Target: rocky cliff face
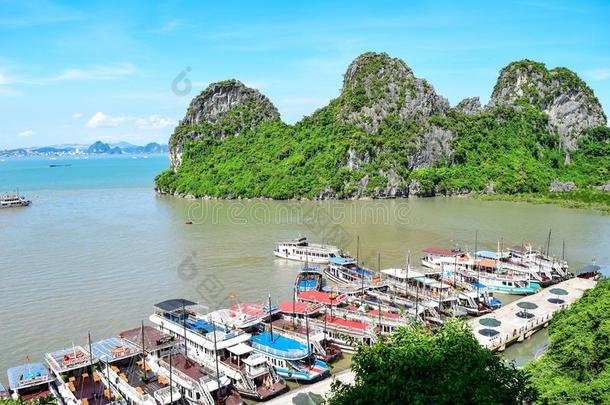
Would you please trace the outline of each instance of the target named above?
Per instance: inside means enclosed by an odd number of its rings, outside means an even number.
[[[363,128],[369,133],[374,132],[386,117],[393,115],[402,123],[412,120],[422,120],[433,114],[443,114],[449,109],[449,103],[444,97],[437,95],[434,89],[427,81],[415,77],[411,69],[401,60],[397,58],[390,58],[386,53],[365,53],[354,60],[349,66],[344,76],[342,94],[340,98],[341,106],[340,115],[350,122]]]
[[[479,97],[470,97],[472,98],[467,98],[459,102],[454,109],[458,112],[464,114],[469,115],[473,115],[478,114],[482,112],[482,108]]]
[[[568,151],[576,149],[579,135],[586,129],[606,125],[607,120],[601,105],[591,89],[573,72],[565,68],[547,69],[544,64],[527,60],[512,63],[502,69],[489,103],[488,107],[501,106],[518,107],[525,102],[538,108],[548,116],[550,129],[557,132],[561,138],[563,148]]]
[[[228,80],[211,84],[201,93],[191,101],[185,116],[180,122],[170,140],[170,157],[174,168],[180,166],[182,159],[182,152],[184,144],[189,141],[198,139],[204,136],[212,136],[219,139],[223,139],[228,136],[236,136],[245,131],[253,130],[261,123],[280,119],[279,112],[266,96],[262,95],[259,91],[249,88],[237,80]]]

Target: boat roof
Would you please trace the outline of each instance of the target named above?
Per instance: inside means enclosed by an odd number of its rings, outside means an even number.
[[[8,380],[10,389],[14,391],[20,389],[45,383],[47,383],[52,380],[52,378],[47,367],[41,363],[31,363],[9,368],[7,371]]]
[[[329,292],[312,290],[304,291],[298,295],[298,299],[302,301],[306,301],[310,302],[319,303],[327,305],[339,305],[347,301],[347,295],[343,294],[338,294],[333,292]]]
[[[409,268],[408,275],[405,269],[400,268],[394,268],[390,269],[385,269],[380,271],[387,275],[397,278],[404,279],[408,277],[408,279],[412,279],[416,278],[425,277],[426,273],[420,270]],[[439,273],[437,272],[430,272],[433,273]]]
[[[477,251],[476,254],[477,257],[491,259],[496,260],[507,257],[507,255],[502,253],[490,251],[482,250],[484,251]]]
[[[441,283],[437,280],[428,277],[422,276],[424,277],[416,277],[415,280],[423,284],[432,288],[449,288],[449,287],[446,283],[441,285]]]
[[[254,343],[256,343],[262,346],[277,350],[281,352],[304,351],[305,356],[308,353],[307,346],[297,340],[291,339],[290,338],[278,333],[273,333],[273,339],[271,339],[271,334],[265,330],[257,335],[253,335],[250,340]]]
[[[284,313],[290,314],[295,313],[308,315],[316,313],[321,309],[321,306],[313,303],[307,302],[302,302],[286,301],[279,304],[279,310]]]
[[[269,316],[269,309],[268,304],[264,303],[250,303],[246,302],[236,304],[229,307],[230,310],[248,315],[254,317],[265,318]],[[271,315],[272,315],[278,312],[277,306],[271,305]]]
[[[491,259],[484,258],[482,259],[475,260],[475,264],[479,265],[477,266],[490,267],[495,267],[497,264],[495,260]]]
[[[354,320],[349,320],[336,317],[325,316],[321,319],[325,319],[327,323],[350,329],[363,331],[367,329],[368,325],[366,323]]]
[[[157,308],[167,312],[171,312],[178,309],[182,309],[183,305],[185,307],[196,305],[198,304],[190,300],[182,299],[170,299],[158,303],[153,306]]]
[[[119,337],[127,340],[140,348],[142,347],[142,332],[144,335],[144,340],[145,342],[144,347],[145,351],[150,352],[175,346],[179,343],[173,336],[165,334],[162,332],[150,326],[146,325],[147,326],[136,328],[121,332]]]
[[[140,353],[139,348],[128,340],[115,337],[111,337],[91,344],[93,357],[106,362],[110,362],[132,357]]]
[[[63,373],[72,370],[78,369],[87,366],[91,363],[91,356],[85,349],[80,346],[72,346],[74,347],[67,348],[53,352],[47,353],[45,355],[45,359],[53,371],[57,373]]]
[[[239,343],[239,344],[227,348],[228,351],[235,355],[240,356],[249,353],[253,351],[252,347],[244,343]]]
[[[354,264],[356,263],[356,259],[355,258],[340,256],[334,256],[328,258],[330,264],[338,265],[343,266],[350,264]]]
[[[430,247],[422,250],[422,252],[430,254],[448,256],[454,256],[458,254],[461,254],[461,252],[456,252],[452,250],[448,249]]]

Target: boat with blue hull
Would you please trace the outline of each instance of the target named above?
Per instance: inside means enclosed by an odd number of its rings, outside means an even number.
[[[322,272],[319,266],[309,265],[305,265],[300,269],[299,273],[296,278],[294,288],[295,297],[297,297],[300,293],[311,290],[316,291],[321,291],[324,287],[324,277]]]
[[[265,356],[275,369],[279,376],[283,378],[306,382],[313,382],[324,378],[329,375],[330,368],[324,361],[317,359],[307,345],[296,340],[272,331],[265,331],[251,337],[250,341],[251,345],[255,351]]]

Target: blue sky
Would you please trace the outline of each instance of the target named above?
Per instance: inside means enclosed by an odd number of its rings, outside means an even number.
[[[464,97],[477,96],[487,102],[500,69],[513,60],[528,58],[544,62],[548,67],[565,66],[577,72],[595,91],[606,111],[610,114],[610,2],[538,1],[467,2],[438,1],[430,2],[315,2],[256,2],[166,1],[152,6],[147,2],[106,1],[90,2],[0,1],[0,148],[69,143],[90,143],[98,139],[111,142],[123,140],[139,144],[151,141],[166,142],[177,121],[183,116],[190,99],[211,82],[234,77],[262,91],[277,106],[285,122],[295,122],[338,95],[346,66],[364,51],[385,52],[405,60],[417,76],[425,78],[454,105]],[[193,89],[185,95],[172,92],[172,82],[183,72],[190,81]]]

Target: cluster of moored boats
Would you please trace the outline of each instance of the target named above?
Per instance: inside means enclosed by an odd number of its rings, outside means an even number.
[[[304,238],[276,243],[274,253],[277,257],[305,262],[296,276],[291,299],[273,303],[270,296],[263,302],[236,302],[232,306],[212,311],[186,299],[166,300],[155,305],[149,319],[153,326],[141,326],[98,341],[89,340],[85,346],[73,346],[45,354],[45,363],[27,363],[8,369],[9,389],[13,397],[28,400],[51,395],[57,397],[60,403],[81,405],[114,403],[123,404],[167,405],[174,403],[197,404],[241,404],[243,398],[266,400],[287,390],[286,380],[312,382],[328,377],[331,363],[345,352],[352,352],[358,344],[372,344],[382,335],[390,333],[397,327],[419,322],[428,326],[441,323],[447,316],[480,315],[502,305],[493,293],[530,294],[547,285],[572,277],[565,260],[559,260],[525,245],[496,252],[477,251],[473,254],[459,249],[424,248],[420,266],[414,268],[408,258],[404,267],[372,270],[361,265],[358,259],[333,246],[310,243]],[[0,396],[9,393],[0,387]]]

